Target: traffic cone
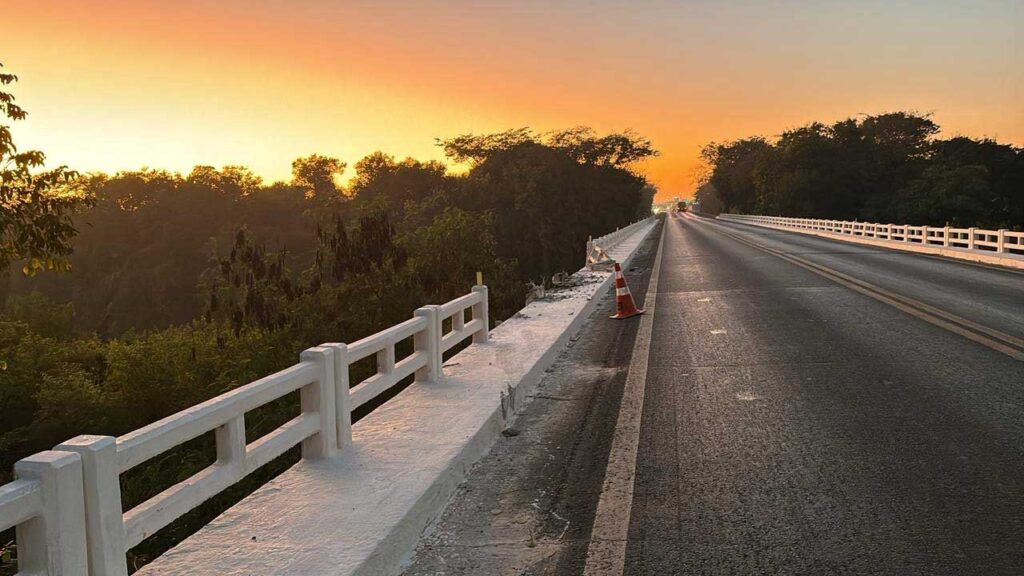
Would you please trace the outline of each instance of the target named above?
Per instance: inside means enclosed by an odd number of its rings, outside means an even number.
[[[643,314],[645,310],[637,309],[618,262],[614,264],[616,288],[616,314],[610,317],[613,319],[623,319],[638,315]]]

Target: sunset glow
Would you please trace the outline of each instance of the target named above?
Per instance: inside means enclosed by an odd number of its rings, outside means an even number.
[[[644,168],[665,198],[692,194],[701,145],[760,133],[766,137],[811,121],[905,109],[932,112],[945,133],[997,138],[1002,142],[1024,145],[1024,4],[1017,2],[737,2],[724,6],[714,2],[421,2],[167,2],[102,0],[94,2],[0,2],[0,62],[20,77],[16,93],[31,117],[14,128],[20,146],[46,150],[51,164],[65,163],[78,170],[118,171],[148,166],[186,172],[195,164],[246,165],[268,180],[289,178],[291,160],[314,152],[339,157],[350,165],[374,150],[422,159],[443,158],[433,139],[469,132],[489,132],[524,126],[542,130],[589,124],[599,131],[633,129],[650,138],[663,155]]]

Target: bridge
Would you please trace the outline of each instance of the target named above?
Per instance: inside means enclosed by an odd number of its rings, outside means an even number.
[[[487,288],[480,284],[456,301],[421,308],[408,321],[354,343],[328,343],[302,352],[296,365],[124,436],[81,436],[17,463],[15,481],[0,488],[0,529],[17,526],[20,571],[30,574],[126,574],[125,551],[290,448],[301,445],[302,460],[141,570],[140,574],[589,574],[802,573],[1015,574],[1024,556],[1024,233],[733,215],[714,219],[671,213],[592,240],[586,250],[592,263],[497,327],[489,326]],[[124,511],[117,478],[141,463],[208,432],[216,435],[217,459],[208,469]],[[301,414],[261,439],[246,438],[245,414],[292,392],[301,395]],[[607,319],[616,306],[611,274],[599,261],[605,256],[620,262],[645,315],[623,321]],[[352,425],[351,412],[411,378],[414,383]],[[350,365],[372,356],[378,372],[364,381],[350,382]]]

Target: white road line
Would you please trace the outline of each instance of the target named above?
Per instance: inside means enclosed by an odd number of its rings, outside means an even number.
[[[584,571],[584,576],[621,576],[624,568],[635,475],[651,337],[655,312],[657,290],[666,232],[671,222],[666,220],[663,225],[656,258],[647,290],[644,305],[646,312],[640,320],[611,447],[603,485],[591,534]]]

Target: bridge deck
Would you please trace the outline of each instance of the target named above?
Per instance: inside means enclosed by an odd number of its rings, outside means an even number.
[[[1001,333],[1011,342],[1024,338],[1024,277],[1020,273],[770,230],[677,217],[668,223],[651,338],[627,540],[620,566],[591,574],[775,574],[780,573],[1015,574],[1024,560],[1024,396],[1021,386],[1024,364],[986,334]],[[432,536],[422,544],[407,575],[503,573],[582,574],[601,483],[579,479],[601,474],[609,459],[609,442],[626,363],[616,351],[631,346],[637,325],[595,322],[555,373],[563,379],[540,390],[552,401],[531,403],[522,419],[523,434],[481,463]],[[840,283],[758,246],[832,270],[917,304],[912,313]],[[921,310],[945,314],[946,326],[923,319]],[[604,360],[608,372],[595,372]]]

